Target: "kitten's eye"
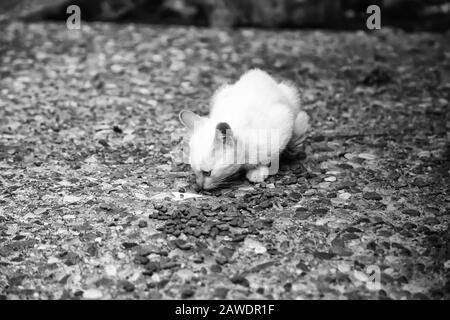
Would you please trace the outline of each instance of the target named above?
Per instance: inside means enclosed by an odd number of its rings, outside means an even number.
[[[202,169],[202,172],[203,176],[208,177],[211,175],[211,171],[203,171]]]

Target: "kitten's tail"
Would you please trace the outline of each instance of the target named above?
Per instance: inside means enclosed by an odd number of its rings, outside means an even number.
[[[310,127],[309,121],[309,117],[305,111],[299,111],[295,120],[293,134],[286,147],[283,152],[283,157],[290,161],[296,159],[304,159],[305,157],[304,148],[303,143],[307,136],[308,131]]]
[[[297,139],[302,138],[302,142],[306,137],[307,132],[310,128],[309,119],[309,117],[305,111],[299,111],[296,118],[294,123],[294,127],[293,136]]]
[[[298,92],[293,83],[285,81],[282,82],[278,84],[278,86],[281,90],[288,100],[291,106],[294,110],[293,111],[295,115],[300,109],[300,100]]]
[[[293,83],[284,81],[278,84],[278,85],[281,90],[284,94],[288,100],[291,106],[293,112],[296,117],[294,125],[294,130],[293,134],[295,139],[302,138],[303,139],[309,128],[309,117],[305,112],[300,110],[300,100],[298,92]]]
[[[284,155],[290,158],[296,158],[302,153],[303,149],[303,142],[307,136],[308,131],[310,128],[309,117],[305,111],[300,110],[300,100],[298,92],[293,84],[287,82],[279,83],[279,87],[287,98],[291,105],[292,110],[296,116],[294,124],[293,134],[289,142],[284,151]]]

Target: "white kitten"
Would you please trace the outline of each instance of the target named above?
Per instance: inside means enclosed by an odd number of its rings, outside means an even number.
[[[226,85],[217,90],[212,99],[210,117],[201,117],[190,111],[181,111],[180,120],[190,130],[190,164],[196,176],[197,184],[204,189],[213,189],[221,186],[230,181],[241,169],[245,169],[247,178],[253,182],[262,182],[270,174],[275,174],[278,169],[278,161],[280,153],[288,146],[292,148],[298,145],[304,139],[306,132],[309,128],[309,118],[305,112],[300,110],[299,99],[297,91],[291,84],[284,82],[278,83],[264,71],[256,69],[247,72],[235,83],[231,85]]]

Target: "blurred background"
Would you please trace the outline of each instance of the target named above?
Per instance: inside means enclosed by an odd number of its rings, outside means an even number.
[[[66,7],[72,4],[80,6],[83,20],[94,21],[134,22],[156,24],[174,24],[221,27],[295,28],[357,29],[365,28],[365,24],[367,17],[366,10],[369,5],[375,4],[380,6],[382,14],[382,26],[389,26],[401,28],[407,31],[417,31],[421,30],[436,31],[444,31],[450,28],[450,1],[438,0],[100,0],[96,1],[90,0],[0,0],[0,21],[19,18],[32,21],[47,20],[67,20]]]

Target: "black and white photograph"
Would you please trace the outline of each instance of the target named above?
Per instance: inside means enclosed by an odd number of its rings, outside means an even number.
[[[283,310],[280,301],[319,300],[450,300],[450,0],[425,0],[0,0],[0,300],[145,300],[171,303],[165,316],[179,319],[273,315]]]

